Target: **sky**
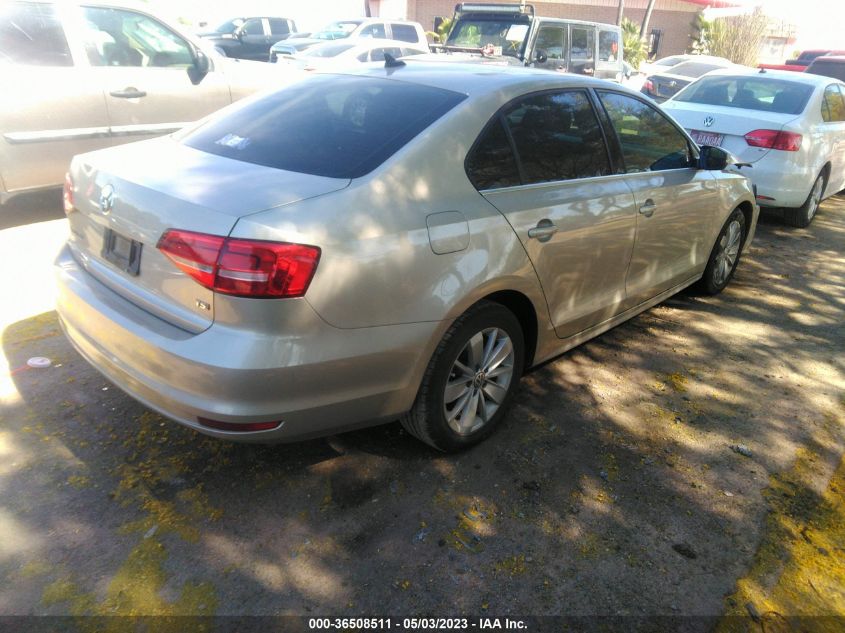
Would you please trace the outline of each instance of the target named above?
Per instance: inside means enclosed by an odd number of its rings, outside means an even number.
[[[780,18],[797,26],[798,40],[795,49],[828,48],[845,50],[845,0],[738,0],[737,1],[750,6],[760,5],[769,16]]]

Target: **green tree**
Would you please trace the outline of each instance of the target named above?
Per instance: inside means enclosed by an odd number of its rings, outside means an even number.
[[[709,21],[699,16],[694,26],[697,32],[691,47],[692,52],[717,56],[726,58],[735,63],[750,66],[756,66],[762,42],[769,24],[768,18],[758,6],[754,11],[741,15],[716,19]]]
[[[647,46],[645,41],[640,36],[640,26],[634,22],[627,18],[623,18],[621,23],[623,44],[623,59],[630,64],[633,68],[637,69],[647,56]]]

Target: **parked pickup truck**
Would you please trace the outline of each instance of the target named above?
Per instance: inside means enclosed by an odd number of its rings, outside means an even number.
[[[827,55],[845,55],[845,51],[832,50],[828,49],[814,49],[802,51],[796,59],[788,60],[783,64],[758,64],[759,68],[770,70],[783,70],[797,72],[804,72],[806,69],[816,58]]]
[[[432,46],[440,54],[450,55],[450,61],[471,61],[512,65],[521,65],[563,72],[568,72],[621,81],[624,74],[620,27],[615,25],[536,16],[534,5],[471,3],[459,3],[456,7],[451,29],[444,45]]]

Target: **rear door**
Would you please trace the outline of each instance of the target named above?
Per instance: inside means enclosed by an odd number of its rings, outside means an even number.
[[[108,143],[108,117],[102,89],[85,64],[76,59],[62,25],[66,21],[57,5],[25,2],[0,2],[0,74],[4,87],[0,92],[0,175],[7,191],[17,191],[60,184],[73,155],[97,149]]]
[[[92,74],[105,89],[105,96],[112,135],[120,137],[149,137],[172,132],[230,103],[231,99],[228,83],[222,73],[211,70],[197,86],[192,84],[186,70],[192,63],[190,44],[159,21],[145,14],[130,10],[99,7],[83,7],[83,29],[86,51]]]
[[[703,270],[712,247],[713,224],[719,214],[719,200],[714,176],[708,171],[697,169],[692,148],[686,136],[657,108],[643,100],[625,94],[608,91],[598,91],[599,97],[608,115],[623,158],[627,182],[633,193],[637,210],[636,219],[636,240],[625,286],[629,308],[686,281]]]
[[[827,192],[836,192],[842,189],[845,184],[845,96],[842,91],[843,86],[839,84],[830,84],[824,91],[822,106],[822,123],[821,128],[830,149],[828,159],[831,165]]]
[[[588,93],[584,90],[561,90],[528,95],[505,107],[489,125],[473,149],[467,162],[469,177],[486,198],[504,214],[521,240],[542,284],[558,337],[568,337],[618,314],[625,299],[625,273],[631,257],[636,221],[633,196],[623,176],[613,175],[604,137]]]

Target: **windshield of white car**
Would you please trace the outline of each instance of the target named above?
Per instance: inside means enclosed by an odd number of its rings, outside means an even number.
[[[673,100],[683,102],[739,108],[785,114],[800,114],[804,109],[813,91],[813,87],[806,84],[778,79],[755,76],[719,76],[705,77],[687,87],[676,95]]]
[[[676,75],[684,77],[695,78],[700,77],[708,72],[722,68],[723,66],[698,62],[685,62],[672,67],[666,71],[666,74]]]
[[[324,44],[319,44],[307,49],[300,54],[301,57],[314,57],[327,58],[334,57],[351,49],[356,45],[353,43],[341,43],[337,44],[333,43],[326,43]]]
[[[454,25],[446,43],[446,47],[479,49],[491,44],[496,49],[501,48],[501,54],[518,57],[522,51],[523,44],[528,34],[529,26],[527,21],[516,19],[468,19],[462,18]]]
[[[309,78],[232,110],[184,133],[180,140],[189,147],[227,158],[283,170],[335,178],[356,178],[371,172],[440,117],[467,97],[463,94],[427,86],[379,78],[325,74]]]
[[[314,39],[333,40],[346,38],[362,23],[359,21],[342,21],[329,24],[319,31],[309,36]]]
[[[663,58],[652,63],[652,66],[664,66],[669,67],[674,66],[686,60],[686,58],[682,56],[673,56],[669,57]]]

